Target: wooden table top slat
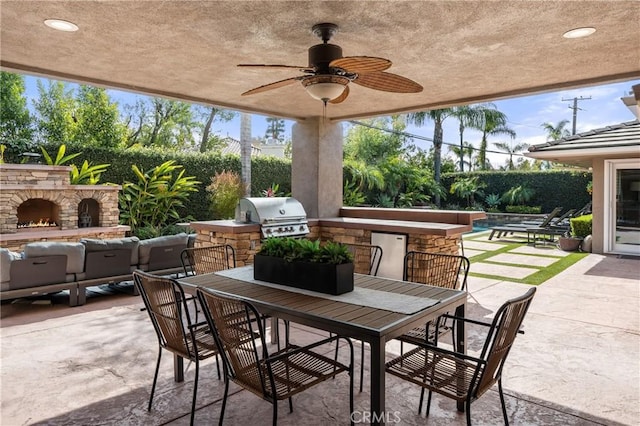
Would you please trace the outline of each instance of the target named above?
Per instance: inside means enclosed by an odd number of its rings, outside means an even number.
[[[209,288],[245,298],[265,310],[273,312],[282,312],[284,316],[312,326],[317,322],[323,322],[323,326],[333,323],[338,330],[345,327],[363,330],[368,333],[401,326],[405,321],[414,321],[424,315],[424,312],[410,315],[323,298],[251,283],[214,274],[203,274],[179,279],[187,293],[194,293],[198,286]],[[365,275],[355,274],[355,285],[371,289],[434,299],[441,301],[437,309],[447,304],[459,304],[463,294],[459,291]]]

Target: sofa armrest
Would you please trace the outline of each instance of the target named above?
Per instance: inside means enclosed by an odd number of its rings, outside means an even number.
[[[10,271],[10,289],[19,289],[32,287],[49,284],[61,284],[66,282],[67,255],[54,255],[47,256],[35,257],[12,261]]]

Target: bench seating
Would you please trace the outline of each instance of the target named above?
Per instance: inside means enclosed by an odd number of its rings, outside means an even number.
[[[87,287],[132,280],[132,272],[137,269],[160,275],[178,274],[183,271],[180,255],[183,248],[194,247],[195,235],[181,234],[159,237],[141,241],[136,237],[105,240],[84,239],[77,243],[67,242],[40,242],[27,244],[23,253],[15,253],[5,249],[0,249],[1,260],[0,269],[1,274],[0,293],[1,300],[40,295],[68,290],[70,295],[69,306],[83,305],[86,301],[86,291]],[[134,294],[138,294],[134,286]]]

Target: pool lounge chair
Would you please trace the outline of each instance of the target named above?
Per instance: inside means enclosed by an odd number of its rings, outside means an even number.
[[[533,229],[540,231],[544,229],[552,229],[550,225],[552,220],[558,215],[562,208],[557,206],[552,212],[547,215],[543,221],[538,224],[528,224],[524,223],[507,225],[496,226],[491,228],[491,233],[489,236],[488,240],[492,240],[494,235],[498,238],[502,237],[503,235],[517,233],[527,233],[528,242],[530,239],[530,235]]]

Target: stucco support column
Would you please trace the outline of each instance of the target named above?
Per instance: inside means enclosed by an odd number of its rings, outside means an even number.
[[[308,217],[312,218],[337,217],[342,204],[343,190],[342,180],[343,176],[343,168],[342,164],[343,152],[342,146],[343,142],[342,123],[333,123],[321,117],[314,117],[294,124],[292,128],[292,196],[303,204]]]

